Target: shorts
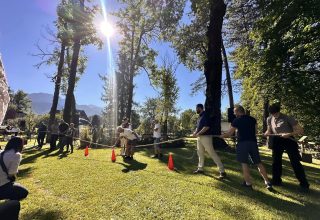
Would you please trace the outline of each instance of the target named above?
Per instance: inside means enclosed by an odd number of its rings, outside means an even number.
[[[249,164],[249,156],[254,164],[258,164],[262,162],[261,161],[258,148],[257,143],[253,141],[242,141],[244,142],[239,142],[236,149],[237,159],[240,163],[244,163]]]
[[[131,147],[133,147],[137,145],[137,139],[131,140],[128,139],[128,140],[127,144]]]

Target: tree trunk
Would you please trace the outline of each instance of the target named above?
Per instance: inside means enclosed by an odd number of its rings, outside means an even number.
[[[61,45],[59,61],[57,73],[55,83],[55,87],[53,99],[51,108],[50,112],[50,116],[48,125],[48,129],[51,130],[51,125],[54,123],[57,109],[59,99],[61,80],[63,71],[63,67],[65,58],[65,45],[63,41],[61,44]],[[47,139],[51,139],[48,137],[47,135]]]
[[[130,73],[129,86],[128,104],[126,114],[127,118],[131,118],[132,107],[133,101],[133,92],[134,88],[133,81],[136,70],[136,60],[138,57],[140,51],[142,38],[144,31],[143,26],[139,35],[137,47],[135,51],[134,50],[134,43],[135,31],[136,33],[135,26],[132,32],[132,36],[130,61]]]
[[[78,61],[81,44],[80,43],[80,39],[78,38],[74,40],[73,51],[71,65],[69,78],[68,82],[68,86],[65,103],[63,115],[63,118],[65,122],[70,123],[72,120],[72,110],[74,102],[73,103],[74,95],[74,90],[76,81],[76,77]]]
[[[131,111],[133,99],[133,86],[134,62],[134,43],[135,31],[135,27],[134,25],[131,35],[131,44],[130,59],[130,63],[129,78],[128,93],[129,91],[128,100],[128,104],[126,112],[126,117],[129,118],[130,118],[131,114]]]
[[[264,108],[263,117],[263,133],[266,132],[267,128],[267,119],[269,115],[268,109],[269,107],[269,99],[264,99],[263,110]]]
[[[81,39],[80,35],[83,34],[78,32],[80,31],[75,31],[74,42],[73,47],[73,51],[70,69],[69,74],[68,86],[65,103],[63,115],[63,118],[65,122],[69,123],[73,120],[72,115],[72,110],[75,103],[74,100],[74,91],[76,80],[77,69],[79,56],[81,45]],[[80,0],[80,10],[84,12],[84,0]]]
[[[210,20],[207,33],[208,43],[207,59],[204,65],[204,72],[206,79],[207,88],[206,89],[206,94],[205,109],[211,119],[211,126],[213,134],[217,135],[221,134],[221,94],[222,72],[222,63],[221,48],[222,36],[221,32],[222,28],[223,20],[226,10],[226,6],[223,0],[211,0],[210,11]]]
[[[164,140],[168,140],[168,117],[169,113],[167,109],[165,109],[164,113],[164,117],[163,130],[163,134]]]
[[[234,107],[234,103],[233,92],[231,78],[229,67],[228,60],[226,52],[223,41],[222,39],[222,53],[225,67],[226,75],[227,84],[229,100],[229,105],[232,110]]]
[[[76,108],[76,102],[74,94],[72,94],[72,99],[71,114],[71,121],[69,122],[77,123],[75,120],[76,113],[77,109]]]

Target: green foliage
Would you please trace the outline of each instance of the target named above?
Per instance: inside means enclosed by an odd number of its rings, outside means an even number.
[[[187,109],[181,113],[180,117],[181,125],[180,123],[181,128],[185,134],[191,134],[195,130],[198,117],[198,116],[195,111],[191,109]]]
[[[161,110],[161,121],[163,121],[164,127],[163,132],[166,134],[168,130],[168,119],[169,115],[176,112],[175,105],[179,96],[179,89],[177,85],[177,82],[175,74],[177,68],[177,64],[174,59],[173,61],[167,56],[162,59],[163,65],[158,69],[153,70],[150,76],[151,82],[156,89],[160,90],[160,95],[158,103]]]
[[[183,7],[186,1],[157,1],[149,0],[145,1],[133,0],[118,0],[122,7],[113,14],[117,17],[117,25],[122,37],[119,43],[120,47],[118,68],[119,70],[117,81],[118,91],[125,99],[119,98],[120,117],[130,117],[133,101],[133,89],[134,91],[133,79],[141,70],[145,70],[148,75],[156,69],[155,60],[158,53],[151,46],[152,42],[155,41],[168,40],[169,36],[172,36],[176,29],[176,27],[183,14]]]
[[[27,112],[31,107],[31,101],[28,97],[28,94],[22,91],[23,90],[19,90],[15,93],[14,94],[13,99],[11,101],[11,105],[12,103],[16,107],[18,111]]]
[[[141,118],[140,124],[138,128],[137,127],[137,132],[141,134],[152,134],[153,132],[152,120],[156,119],[160,120],[161,116],[161,109],[159,108],[160,104],[160,99],[158,98],[146,98],[145,102],[143,103],[139,109],[140,118]]]
[[[80,147],[83,148],[84,148],[90,144],[92,140],[92,135],[90,127],[84,126],[85,127],[81,127],[79,135],[80,141]]]
[[[316,9],[320,7],[320,2],[312,0],[303,1],[295,0],[293,1],[286,0],[282,1],[242,1],[242,6],[252,4],[256,7],[247,7],[242,13],[233,11],[229,15],[231,27],[239,26],[243,20],[237,19],[242,15],[249,14],[260,15],[255,21],[252,15],[247,22],[247,33],[245,34],[243,30],[235,29],[232,33],[233,39],[236,43],[236,49],[234,52],[234,60],[236,64],[236,76],[242,80],[243,86],[242,100],[244,105],[249,108],[254,110],[255,115],[261,119],[261,107],[264,99],[270,100],[279,99],[281,103],[283,111],[297,118],[305,129],[307,135],[315,137],[319,136],[320,108],[320,71],[319,67],[320,47],[319,35],[320,31],[319,27],[320,17]],[[244,42],[249,42],[246,44],[241,44]]]

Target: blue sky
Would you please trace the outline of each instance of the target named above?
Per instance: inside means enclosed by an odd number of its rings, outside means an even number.
[[[44,92],[53,94],[54,86],[47,76],[55,72],[56,66],[43,66],[40,70],[33,66],[38,63],[40,59],[31,55],[37,52],[35,44],[39,43],[44,49],[48,43],[42,37],[45,33],[46,25],[53,29],[55,28],[53,23],[56,19],[56,6],[60,0],[12,0],[1,2],[0,13],[0,51],[4,63],[9,85],[15,91],[19,89],[23,90],[28,93]],[[107,73],[107,50],[105,45],[101,51],[92,46],[85,47],[85,51],[88,57],[88,64],[85,73],[78,84],[75,91],[76,99],[78,104],[93,104],[99,106],[104,106],[103,102],[101,101],[102,83],[98,75]],[[205,98],[201,92],[195,96],[191,96],[191,84],[203,73],[199,72],[191,72],[182,65],[179,65],[176,74],[178,86],[180,87],[180,94],[177,107],[183,109],[194,108],[195,104],[204,102]],[[134,100],[139,103],[143,103],[146,97],[155,97],[156,93],[149,84],[149,80],[143,71],[135,79],[136,88],[135,93]],[[168,43],[155,48],[160,51],[162,56],[168,54],[172,57],[176,56],[168,45]],[[105,0],[108,10],[111,11],[116,7],[115,0]],[[224,97],[222,103],[222,111],[228,106],[228,98]],[[117,43],[116,38],[112,40],[113,53],[116,54]],[[239,101],[239,94],[235,94],[235,102]]]

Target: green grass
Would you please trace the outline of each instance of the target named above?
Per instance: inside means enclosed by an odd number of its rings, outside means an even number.
[[[315,164],[304,164],[311,187],[310,193],[299,192],[299,188],[289,162],[285,156],[283,170],[284,186],[275,188],[276,192],[267,191],[256,169],[251,169],[254,180],[254,192],[239,186],[242,181],[239,164],[235,160],[235,154],[226,152],[218,152],[228,172],[228,178],[221,181],[214,178],[219,174],[211,159],[206,160],[206,175],[192,175],[192,170],[196,168],[197,156],[194,152],[194,144],[186,148],[174,149],[165,149],[165,158],[161,161],[149,158],[152,149],[140,149],[135,155],[135,161],[125,162],[119,156],[115,164],[111,162],[111,149],[90,150],[88,159],[83,156],[83,150],[75,150],[75,154],[69,154],[61,157],[55,152],[48,153],[47,148],[40,151],[30,149],[25,151],[21,165],[18,181],[29,189],[30,195],[21,203],[22,207],[20,215],[21,219],[70,219],[74,220],[83,219],[221,219],[319,219],[320,211],[320,175],[320,165],[318,160]],[[261,149],[262,157],[270,174],[271,157],[269,149]],[[172,152],[176,171],[168,171],[167,166],[167,152]]]

